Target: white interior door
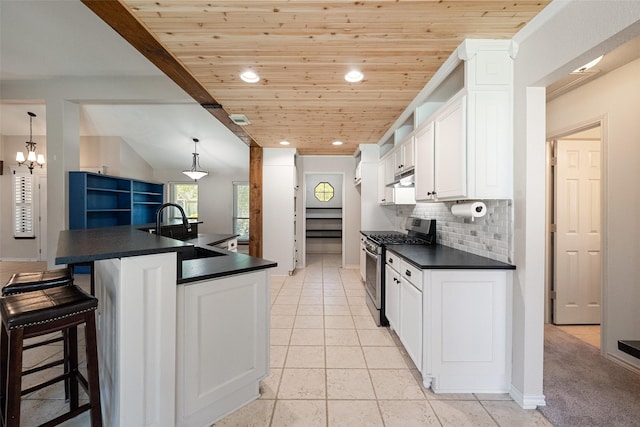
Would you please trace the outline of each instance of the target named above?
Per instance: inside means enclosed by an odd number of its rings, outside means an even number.
[[[600,202],[601,197],[600,172],[601,160],[600,141],[586,140],[557,140],[557,164],[555,178],[555,221],[557,229],[554,252],[554,288],[556,292],[553,321],[556,324],[600,324],[601,296],[601,260],[600,237],[601,233]]]

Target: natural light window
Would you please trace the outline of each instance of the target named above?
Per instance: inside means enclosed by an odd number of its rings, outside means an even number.
[[[170,201],[179,205],[182,206],[188,218],[198,218],[198,183],[172,183],[170,186]]]
[[[14,186],[14,237],[19,238],[31,238],[35,237],[34,224],[33,183],[33,176],[29,174],[17,173],[13,174]]]
[[[320,182],[314,189],[314,194],[316,199],[322,202],[326,202],[332,199],[334,195],[334,188],[330,183],[326,182]]]
[[[233,216],[233,234],[239,234],[238,241],[245,242],[249,241],[249,186],[247,182],[234,182],[233,185],[234,203]]]

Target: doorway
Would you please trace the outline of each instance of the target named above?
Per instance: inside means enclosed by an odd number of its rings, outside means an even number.
[[[306,173],[304,183],[304,211],[303,225],[305,265],[309,264],[309,259],[318,255],[329,256],[339,265],[343,265],[343,237],[344,233],[343,226],[344,202],[343,198],[344,190],[344,174],[338,173]]]
[[[549,245],[550,252],[549,291],[548,307],[551,323],[558,325],[600,325],[602,316],[601,312],[602,290],[602,253],[601,249],[602,211],[601,196],[602,192],[601,177],[602,142],[600,122],[548,141],[550,186]]]

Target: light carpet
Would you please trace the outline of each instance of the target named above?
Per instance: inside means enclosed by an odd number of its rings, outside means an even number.
[[[602,357],[598,349],[566,333],[553,325],[545,325],[544,363],[544,391],[547,406],[538,408],[555,427],[572,426],[640,426],[640,376]]]

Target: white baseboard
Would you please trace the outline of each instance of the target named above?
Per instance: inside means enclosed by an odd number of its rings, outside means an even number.
[[[2,257],[1,259],[0,257],[0,261],[7,262],[38,262],[43,261],[41,262],[46,262],[46,260],[41,260],[37,258],[18,258]]]
[[[523,409],[535,409],[540,406],[546,406],[546,401],[544,395],[524,395],[517,389],[512,385],[509,393],[512,399]]]

